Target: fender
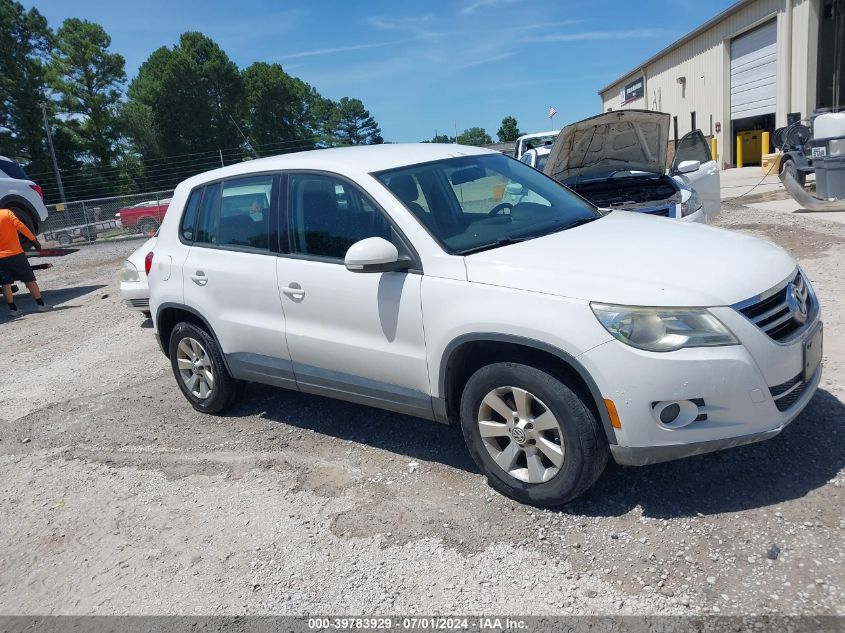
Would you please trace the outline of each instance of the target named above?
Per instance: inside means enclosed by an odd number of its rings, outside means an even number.
[[[36,210],[28,200],[18,194],[9,194],[0,201],[0,208],[4,208],[8,205],[13,203],[29,212],[35,224],[35,230],[34,232],[37,236],[41,231],[41,220]]]
[[[158,306],[154,319],[156,335],[160,348],[164,355],[169,358],[169,340],[166,348],[164,341],[161,340],[160,331],[160,315],[164,309],[173,308],[189,313],[198,318],[220,347],[220,342],[214,330],[204,316],[200,314],[197,310],[186,305],[173,302],[167,302]],[[224,364],[226,367],[227,372],[231,373],[226,357],[225,353],[222,354]]]
[[[548,353],[558,358],[576,372],[586,384],[600,417],[609,444],[618,444],[601,392],[589,373],[575,357],[568,353],[547,343],[525,337],[496,333],[480,333],[463,334],[454,339],[446,346],[440,363],[438,383],[441,404],[436,405],[443,410],[441,415],[445,417],[445,401],[447,370],[450,358],[456,349],[467,342],[488,341],[510,343],[531,348]]]

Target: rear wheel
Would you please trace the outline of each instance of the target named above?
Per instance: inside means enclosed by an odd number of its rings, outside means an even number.
[[[139,224],[139,229],[145,236],[151,236],[159,228],[159,224],[154,220],[150,218],[144,218]]]
[[[71,236],[65,233],[57,235],[57,240],[59,244],[63,246],[69,246],[72,242]]]
[[[609,454],[607,442],[600,424],[590,410],[568,386],[549,374],[530,366],[514,363],[497,363],[480,368],[467,382],[461,398],[461,423],[463,434],[473,459],[496,490],[519,501],[542,506],[559,505],[569,502],[590,488],[604,470]]]
[[[7,206],[13,213],[33,234],[37,236],[38,228],[38,223],[32,212],[25,208],[15,203],[12,203]],[[25,251],[27,250],[34,249],[34,243],[19,233],[20,244]]]
[[[169,352],[173,373],[181,390],[192,406],[197,410],[204,413],[221,413],[235,402],[241,391],[238,382],[229,375],[224,363],[221,351],[216,341],[207,331],[193,323],[181,322],[175,326],[172,332],[169,345]]]

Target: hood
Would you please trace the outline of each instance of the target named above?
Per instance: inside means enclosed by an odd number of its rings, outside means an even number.
[[[554,143],[552,151],[543,172],[562,183],[580,176],[588,176],[592,173],[607,172],[615,170],[635,170],[661,174],[665,173],[670,114],[640,110],[624,110],[605,113],[565,127]]]
[[[731,305],[770,289],[787,278],[797,265],[791,256],[779,246],[744,234],[693,223],[679,222],[632,212],[614,211],[605,217],[582,226],[519,243],[467,256],[465,262],[469,281],[561,296],[581,300],[630,305],[676,307]]]

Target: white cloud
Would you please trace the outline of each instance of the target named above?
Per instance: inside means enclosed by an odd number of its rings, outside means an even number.
[[[397,30],[418,31],[435,17],[430,13],[419,16],[409,16],[396,18],[380,15],[368,17],[364,22],[369,25],[378,28],[386,30]]]
[[[480,9],[514,2],[517,0],[475,0],[460,10],[460,15],[469,15],[474,13]]]
[[[599,40],[624,39],[633,39],[653,37],[661,33],[655,29],[635,29],[633,30],[621,30],[617,31],[611,30],[584,31],[580,32],[555,34],[529,38],[525,38],[521,41],[528,42],[563,42],[576,41]]]
[[[511,57],[515,55],[515,52],[507,52],[473,61],[452,66],[453,69],[465,69],[488,63],[500,61]]]
[[[317,49],[309,50],[282,56],[278,59],[292,59],[313,56],[339,53],[388,46],[396,42],[378,42],[376,43],[370,43],[337,47]]]

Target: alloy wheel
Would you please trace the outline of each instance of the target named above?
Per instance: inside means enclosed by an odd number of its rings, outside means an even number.
[[[501,469],[512,477],[523,482],[534,484],[548,481],[558,473],[564,462],[565,452],[560,424],[553,412],[536,396],[521,388],[510,386],[494,388],[483,398],[478,413],[477,422],[482,441],[491,458]]]
[[[206,399],[211,396],[214,386],[214,376],[212,363],[203,345],[195,339],[190,337],[185,337],[178,343],[176,357],[177,365],[181,379],[191,394],[200,399]]]

